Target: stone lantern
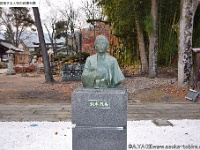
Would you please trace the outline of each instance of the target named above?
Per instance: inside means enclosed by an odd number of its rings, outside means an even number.
[[[13,57],[14,51],[10,49],[5,52],[8,54],[8,66],[7,64],[8,68],[8,71],[7,69],[6,75],[12,75],[16,74],[14,70],[13,69],[14,65],[13,64],[13,59],[14,61]]]

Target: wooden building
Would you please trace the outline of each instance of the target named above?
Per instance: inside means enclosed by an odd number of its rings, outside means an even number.
[[[6,51],[10,49],[14,51],[16,52],[14,53],[20,53],[24,51],[16,47],[12,44],[4,40],[0,40],[0,62],[7,62],[8,53],[7,55]]]

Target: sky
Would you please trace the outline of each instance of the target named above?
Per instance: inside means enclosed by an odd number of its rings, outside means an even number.
[[[57,14],[59,11],[67,8],[67,3],[69,3],[69,0],[39,0],[39,6],[40,16],[42,23],[44,33],[48,33],[44,25],[45,23],[50,31],[50,32],[52,31],[50,25],[51,27],[51,21],[52,17],[57,18],[59,18],[59,14]],[[75,10],[81,7],[86,1],[91,1],[89,0],[71,0],[73,4]],[[88,24],[86,24],[85,17],[82,15],[84,14],[83,12],[80,18],[81,20],[81,26],[86,27],[88,27]],[[33,13],[31,8],[30,11],[31,9],[30,13],[33,17],[34,20],[34,18]],[[48,1],[50,4],[50,5],[47,3]],[[30,31],[31,31],[31,29],[27,30]],[[13,1],[15,0],[10,0]],[[2,28],[4,29],[3,26]],[[1,1],[3,0],[0,0]]]
[[[68,3],[69,5],[69,0],[40,0],[39,5],[40,14],[41,18],[41,21],[47,25],[48,27],[51,23],[52,16],[54,17],[52,18],[56,18],[58,19],[60,15],[59,15],[61,10],[66,10]],[[71,0],[73,4],[74,9],[80,9],[86,1],[89,1],[87,0]],[[84,14],[82,11],[80,18],[79,18],[81,23],[84,24],[85,20]]]
[[[53,7],[60,9],[59,8],[61,9],[65,6],[71,1],[67,0],[40,0],[39,5],[39,9],[43,12],[49,8],[46,8],[50,6],[48,6],[48,2]],[[82,1],[83,3],[87,1],[88,0],[71,0],[73,4],[74,7],[77,8],[82,6]]]

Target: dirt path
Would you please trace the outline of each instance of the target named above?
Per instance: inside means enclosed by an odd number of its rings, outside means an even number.
[[[44,75],[36,76],[31,75],[25,77],[20,74],[8,76],[4,74],[0,74],[0,121],[65,121],[71,119],[71,95],[74,89],[82,86],[80,81],[72,82],[61,82],[61,76],[54,76],[54,78],[57,82],[53,84],[45,84]],[[164,78],[150,79],[146,77],[135,77],[133,78],[126,78],[126,81],[119,87],[127,88],[129,94],[128,111],[128,120],[144,120],[148,119],[151,120],[160,118],[161,119],[200,119],[200,111],[199,98],[194,102],[188,100],[183,97],[188,93],[188,89],[177,88],[176,78]]]
[[[71,94],[74,88],[76,88],[80,86],[80,82],[69,82],[71,83],[65,82],[60,82],[60,78],[61,77],[57,76],[54,77],[57,82],[56,82],[52,84],[46,84],[43,75],[36,76],[30,75],[32,76],[26,76],[24,77],[19,74],[10,76],[8,76],[1,74],[0,77],[0,103],[28,103],[32,104],[43,103],[62,103],[60,102],[66,103],[70,103],[70,100]]]
[[[40,75],[36,76],[32,75],[26,76],[21,76],[21,74],[12,75],[8,76],[4,74],[0,74],[0,103],[59,103],[61,102],[70,104],[71,100],[71,94],[73,90],[81,86],[82,88],[81,81],[77,81],[61,82],[61,76],[53,76],[56,82],[52,84],[47,84],[43,82],[45,82],[44,75]],[[153,102],[166,103],[187,102],[189,101],[184,98],[188,94],[188,89],[178,88],[176,78],[161,78],[151,79],[147,77],[127,77],[124,83],[119,87],[127,88],[129,95],[129,100],[130,104],[135,102],[146,103],[155,103]],[[199,103],[198,98],[195,103]]]

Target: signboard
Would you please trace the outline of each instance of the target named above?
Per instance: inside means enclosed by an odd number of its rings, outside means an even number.
[[[29,64],[30,60],[30,56],[27,54],[15,54],[15,64]]]
[[[97,100],[92,99],[88,100],[88,107],[92,108],[103,109],[110,109],[110,100]]]
[[[189,93],[185,96],[185,98],[190,100],[194,102],[198,96],[200,94],[196,91],[191,89],[189,89]]]
[[[0,7],[39,7],[39,0],[0,0]]]

